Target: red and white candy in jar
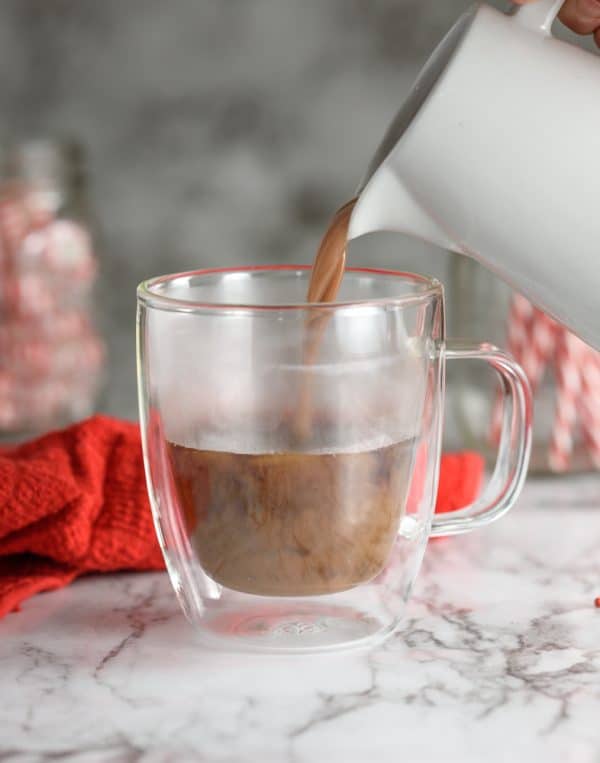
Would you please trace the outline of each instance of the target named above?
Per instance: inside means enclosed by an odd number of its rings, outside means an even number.
[[[104,362],[104,344],[94,324],[93,288],[99,268],[89,222],[82,171],[81,150],[76,146],[45,139],[4,146],[0,152],[0,436],[10,439],[62,425],[93,412],[102,385]]]

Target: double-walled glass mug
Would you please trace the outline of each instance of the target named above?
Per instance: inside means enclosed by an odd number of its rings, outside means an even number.
[[[336,304],[305,305],[310,268],[291,266],[198,271],[152,279],[138,288],[138,367],[140,408],[147,480],[157,533],[173,586],[188,620],[199,627],[205,643],[220,647],[278,652],[308,652],[369,644],[392,632],[399,624],[429,537],[461,533],[493,522],[513,506],[526,476],[531,434],[531,404],[528,383],[521,368],[504,353],[491,346],[456,345],[445,340],[443,290],[440,282],[412,274],[349,268]],[[434,517],[440,458],[446,360],[484,360],[500,374],[505,392],[503,430],[495,472],[478,501],[460,511]]]

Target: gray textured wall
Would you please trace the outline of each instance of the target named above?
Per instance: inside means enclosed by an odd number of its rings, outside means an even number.
[[[134,372],[134,288],[146,276],[206,265],[310,260],[330,212],[350,196],[386,126],[428,53],[468,2],[464,0],[4,0],[0,6],[0,112],[6,134],[73,133],[83,140],[89,151],[94,206],[102,228],[103,285],[101,302],[110,345],[112,370],[104,408],[119,415],[136,416]],[[431,271],[444,277],[447,258],[429,253],[425,246],[398,238],[383,237],[360,252],[373,263]]]

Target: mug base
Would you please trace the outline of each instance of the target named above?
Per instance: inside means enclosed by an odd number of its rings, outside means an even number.
[[[274,605],[266,600],[225,612],[221,609],[212,616],[207,614],[200,627],[200,638],[209,646],[222,649],[274,653],[307,653],[370,647],[392,633],[398,620],[392,623],[386,622],[362,609],[349,606],[338,606],[298,600]]]

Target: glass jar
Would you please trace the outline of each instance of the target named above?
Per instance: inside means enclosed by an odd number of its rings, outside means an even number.
[[[43,139],[3,145],[0,149],[0,433],[4,439],[14,439],[67,424],[92,412],[102,383],[105,351],[93,317],[93,289],[97,272],[97,262],[92,240],[83,152],[77,144]]]
[[[527,372],[534,389],[534,414],[533,445],[530,470],[535,473],[557,473],[589,471],[600,468],[600,354],[590,348],[510,289],[506,284],[474,260],[464,257],[453,258],[450,281],[454,295],[451,326],[453,335],[483,340],[490,339],[497,345],[508,347]],[[490,461],[496,449],[498,407],[492,404],[489,389],[499,384],[495,376],[474,364],[464,364],[456,368],[454,409],[463,445],[486,452]]]

